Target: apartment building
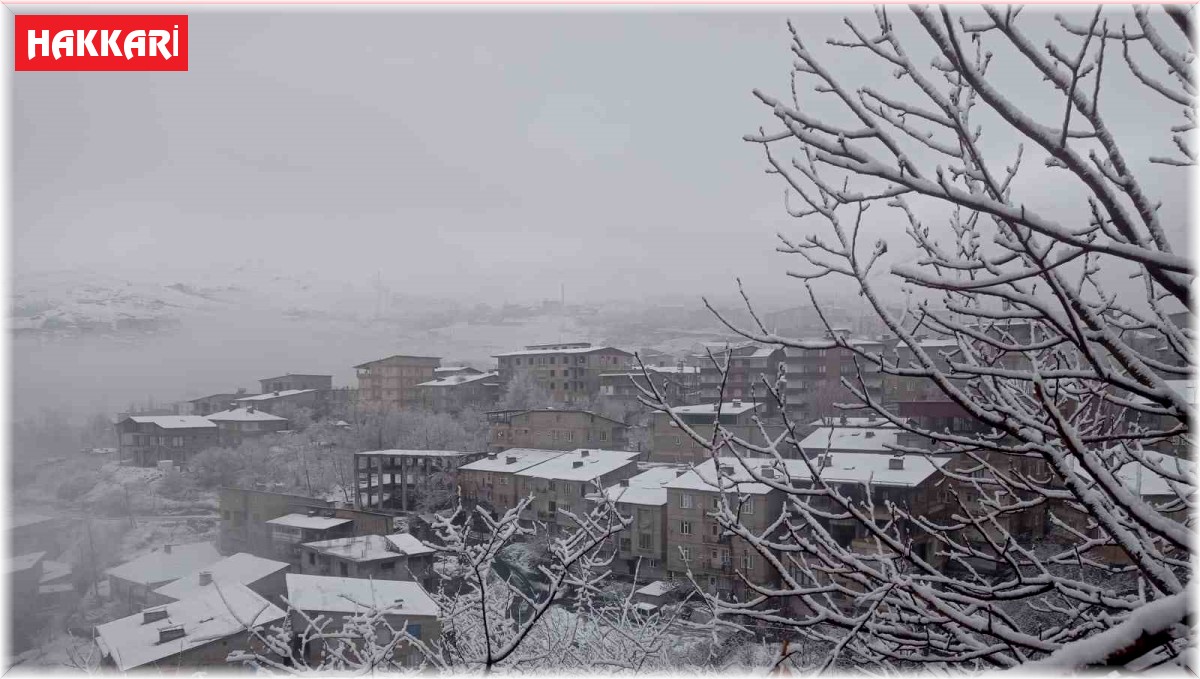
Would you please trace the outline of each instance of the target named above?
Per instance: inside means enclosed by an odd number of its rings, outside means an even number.
[[[865,389],[868,396],[878,402],[884,399],[883,375],[878,365],[856,356],[853,350],[842,347],[815,349],[787,347],[783,349],[787,368],[787,408],[789,417],[793,423],[805,423],[815,419],[836,416],[844,412],[836,405],[863,403],[841,383],[844,377],[859,389]],[[886,346],[881,340],[842,337],[857,350],[873,354],[884,352]]]
[[[779,365],[784,362],[784,351],[775,347],[764,347],[754,343],[746,343],[735,346],[721,345],[707,347],[717,361],[716,365],[706,354],[701,357],[699,380],[699,396],[701,402],[712,403],[722,400],[739,400],[758,403],[762,406],[759,414],[763,417],[772,417],[778,414],[778,403],[768,392],[763,382],[764,376],[771,384],[775,381]],[[722,376],[721,366],[726,367],[726,376]],[[725,388],[722,393],[722,380]]]
[[[189,414],[203,417],[207,415],[234,407],[234,403],[237,399],[252,395],[248,393],[246,389],[242,388],[233,393],[218,393],[188,401],[189,407]]]
[[[628,370],[600,373],[599,394],[601,398],[632,408],[640,405],[639,396],[644,396],[643,390],[651,392],[651,385],[672,405],[688,405],[699,403],[700,393],[700,367],[679,365],[670,366],[646,367],[645,370],[636,366]]]
[[[517,497],[535,496],[534,503],[524,518],[547,523],[551,536],[574,529],[578,525],[560,512],[570,512],[583,516],[591,509],[587,496],[635,475],[638,471],[635,452],[595,449],[577,449],[514,473]]]
[[[126,416],[115,424],[118,442],[120,460],[132,460],[137,466],[152,467],[163,461],[171,461],[179,465],[185,463],[193,454],[218,445],[218,425],[201,416],[151,415],[147,416]]]
[[[395,355],[355,366],[358,382],[358,403],[363,406],[378,409],[391,409],[414,408],[420,406],[420,392],[416,385],[435,379],[434,370],[440,366],[441,359],[437,357]]]
[[[259,410],[253,405],[243,406],[209,414],[206,418],[217,425],[219,445],[227,447],[237,447],[245,440],[288,429],[288,419]]]
[[[766,442],[759,425],[754,422],[754,416],[765,408],[762,404],[739,400],[720,403],[673,407],[671,411],[699,436],[706,440],[711,440],[715,422],[719,421],[722,426],[736,436],[754,445],[760,445]],[[670,415],[660,411],[653,415],[651,426],[649,460],[653,462],[674,463],[697,463],[709,457],[709,450],[677,425]],[[765,424],[765,429],[772,438],[778,437],[784,430],[782,424]]]
[[[356,479],[358,491],[355,498],[355,507],[388,510],[410,511],[414,508],[421,495],[433,492],[453,492],[458,467],[483,457],[484,453],[454,451],[387,449],[354,453]]]
[[[218,529],[218,545],[222,554],[247,552],[266,558],[275,558],[274,528],[268,521],[287,515],[315,515],[350,520],[352,524],[350,535],[383,534],[392,532],[392,517],[378,512],[334,506],[327,500],[298,495],[273,492],[266,490],[224,487],[219,490],[220,523]],[[309,541],[323,538],[315,537]]]
[[[439,376],[432,380],[415,385],[422,408],[436,412],[457,413],[469,408],[479,410],[494,407],[500,396],[500,385],[498,372],[481,372],[468,368],[460,368],[458,373],[444,374],[438,369]]]
[[[289,373],[283,376],[260,379],[261,393],[300,390],[328,390],[333,388],[331,375],[293,374]]]
[[[513,448],[530,448],[572,450],[582,446],[592,446],[613,449],[622,449],[628,446],[628,424],[585,410],[548,408],[537,410],[488,411],[489,433],[488,443],[490,452],[498,452]]]
[[[614,574],[637,576],[639,583],[666,576],[667,548],[667,514],[668,492],[665,485],[685,473],[685,468],[670,466],[654,466],[605,488],[603,493],[590,494],[589,499],[599,502],[607,498],[621,515],[629,517],[632,521],[631,527],[619,535],[614,546],[616,552],[612,570]]]
[[[431,574],[434,550],[406,533],[387,535],[366,535],[311,542],[301,545],[301,556],[299,562],[299,572],[303,574],[420,582],[426,582]]]
[[[585,342],[575,343],[526,346],[524,350],[497,354],[498,370],[501,384],[506,384],[518,376],[528,376],[548,391],[556,402],[567,404],[589,400],[600,393],[600,374],[629,369],[633,364],[633,353],[612,347],[595,346]]]
[[[483,506],[498,515],[515,507],[521,497],[515,475],[519,472],[546,461],[565,454],[565,451],[553,450],[514,448],[498,453],[489,453],[482,458],[458,467],[458,482],[462,497],[466,501]]]

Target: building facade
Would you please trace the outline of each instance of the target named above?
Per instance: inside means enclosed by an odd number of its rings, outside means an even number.
[[[735,346],[723,346],[710,348],[717,365],[706,354],[701,362],[699,378],[699,395],[702,403],[736,400],[761,404],[760,417],[772,417],[778,413],[778,404],[765,387],[764,378],[773,385],[780,364],[784,362],[784,354],[782,348],[764,347],[752,343]],[[726,375],[722,375],[721,366],[726,368]]]
[[[612,347],[601,347],[582,342],[550,345],[528,345],[525,350],[496,354],[500,383],[504,385],[517,378],[530,379],[545,389],[557,403],[570,404],[589,400],[600,394],[600,374],[630,369],[633,364],[633,353]]]
[[[377,509],[383,511],[413,511],[423,496],[439,493],[453,494],[459,467],[483,457],[486,453],[428,450],[382,450],[358,452],[354,454],[358,493],[355,498],[356,507]]]
[[[116,427],[120,459],[133,461],[137,466],[152,467],[163,461],[172,461],[180,466],[196,453],[218,445],[218,428],[216,424],[200,416],[161,416],[128,416],[118,421]]]
[[[478,371],[470,372],[462,372],[441,376],[431,381],[419,383],[416,387],[422,408],[436,412],[458,413],[465,409],[485,410],[494,406],[500,397],[500,384],[497,372],[482,373]]]
[[[206,418],[217,425],[219,445],[227,447],[236,447],[246,440],[288,429],[288,420],[257,409],[253,404],[243,407],[235,408],[210,414]]]
[[[333,388],[331,375],[290,374],[259,380],[261,388],[261,393],[302,390],[328,390]]]
[[[437,357],[396,355],[389,357],[356,365],[358,384],[357,402],[361,406],[376,409],[403,409],[420,407],[421,395],[417,385],[435,379],[434,370],[440,366],[441,359]]]
[[[529,448],[571,450],[581,447],[597,447],[611,449],[622,449],[628,446],[628,425],[590,411],[570,409],[545,409],[537,410],[494,411],[487,413],[489,428],[488,446],[490,451],[497,452],[513,448]]]

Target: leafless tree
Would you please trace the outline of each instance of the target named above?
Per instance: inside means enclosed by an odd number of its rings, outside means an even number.
[[[769,173],[784,182],[787,210],[798,222],[799,237],[780,234],[780,252],[800,258],[799,278],[825,322],[812,280],[839,279],[881,318],[899,349],[868,351],[836,334],[802,341],[767,331],[744,292],[752,326],[731,328],[751,340],[797,349],[841,348],[853,352],[859,374],[842,378],[847,408],[871,409],[904,431],[896,452],[949,457],[938,482],[951,499],[943,514],[918,514],[901,504],[828,482],[797,444],[798,423],[758,446],[722,430],[699,440],[716,455],[736,457],[741,478],[768,485],[784,498],[782,515],[765,533],[751,532],[738,521],[736,493],[713,512],[725,531],[749,542],[778,571],[777,583],[746,582],[752,594],[738,602],[709,597],[722,615],[776,625],[832,646],[822,666],[842,663],[858,667],[941,665],[970,669],[1042,663],[1057,668],[1175,664],[1192,645],[1191,574],[1195,476],[1191,462],[1154,450],[1165,440],[1190,443],[1191,393],[1170,383],[1188,378],[1195,362],[1193,332],[1171,312],[1191,309],[1192,264],[1170,242],[1171,227],[1156,192],[1196,160],[1188,139],[1195,117],[1191,8],[1097,7],[1082,20],[1024,16],[1019,7],[942,7],[876,8],[873,21],[845,20],[846,36],[826,40],[833,58],[820,58],[792,25],[792,94],[787,99],[754,92],[773,114],[775,127],[746,137],[764,150]],[[892,380],[921,381],[971,423],[965,430],[934,428],[900,416],[894,403],[871,395],[863,379],[869,366]],[[1166,150],[1134,158],[1111,124],[1113,102],[1136,99],[1163,105],[1145,108],[1140,135]],[[861,56],[860,80],[883,69],[895,85],[851,83],[836,68]],[[828,530],[831,521],[856,521],[867,540],[843,545]],[[785,457],[805,460],[806,474],[764,474],[762,459],[779,470]],[[1059,203],[1041,210],[1029,194],[1040,184],[1052,186]],[[786,409],[786,371],[763,380]],[[668,405],[654,389],[643,398],[661,411]],[[905,293],[903,312],[894,312],[895,290]],[[943,340],[939,350],[921,342],[929,335]],[[917,551],[918,535],[935,548]]]

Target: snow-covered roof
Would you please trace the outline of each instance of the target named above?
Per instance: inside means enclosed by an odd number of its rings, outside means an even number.
[[[216,427],[216,424],[201,416],[187,416],[162,415],[158,416],[131,416],[127,418],[139,424],[153,424],[161,428],[166,429],[209,428]]]
[[[356,456],[377,457],[408,457],[415,458],[438,457],[462,457],[480,454],[478,453],[463,451],[433,450],[387,449],[389,450],[364,451],[355,453]]]
[[[672,583],[665,581],[654,581],[635,591],[636,594],[647,596],[661,596],[670,592],[675,588]]]
[[[9,523],[9,528],[14,529],[46,522],[55,521],[53,517],[35,514],[20,514],[12,518]]]
[[[1177,494],[1169,480],[1152,469],[1134,460],[1130,460],[1121,466],[1115,474],[1125,487],[1143,497],[1164,496],[1173,496]],[[1188,460],[1144,449],[1141,454],[1151,465],[1156,466],[1170,474],[1195,481],[1197,472],[1196,464]],[[1193,485],[1183,485],[1180,492],[1187,493],[1195,490]],[[1084,476],[1090,478],[1090,474],[1080,468],[1080,473]]]
[[[765,484],[751,481],[749,475],[735,457],[722,458],[722,465],[731,468],[732,473],[723,478],[718,474],[713,459],[708,459],[663,486],[669,489],[704,491],[713,492],[719,489],[728,492],[762,495],[771,491],[770,487]],[[747,465],[764,465],[774,461],[770,458],[746,458]]]
[[[155,590],[156,593],[178,600],[183,600],[202,593],[213,587],[213,583],[223,587],[229,584],[250,585],[277,572],[288,569],[290,564],[260,557],[247,553],[237,553],[209,565],[197,569],[177,580]],[[204,571],[211,575],[211,583],[207,585],[201,584],[201,575]]]
[[[413,556],[432,553],[436,551],[431,547],[427,546],[418,539],[409,533],[395,533],[383,537],[396,549],[401,553],[409,556]]]
[[[628,485],[616,484],[605,489],[605,493],[612,502],[652,506],[664,506],[668,500],[666,484],[678,477],[684,470],[676,467],[653,467],[628,479]]]
[[[1194,406],[1196,404],[1195,395],[1195,385],[1193,380],[1187,379],[1182,380],[1164,380],[1167,387],[1185,399],[1186,402]],[[1131,399],[1134,403],[1144,404],[1149,404],[1150,400],[1140,396],[1136,396]]]
[[[288,602],[297,609],[308,612],[313,611],[337,613],[352,613],[373,610],[387,610],[390,615],[402,615],[437,616],[439,610],[437,605],[419,584],[414,582],[293,574],[288,574],[286,578]]]
[[[276,392],[272,392],[235,399],[237,403],[263,401],[292,396],[305,393],[318,391],[314,389],[294,389],[292,390],[283,390]]]
[[[15,556],[9,559],[7,571],[10,574],[27,570],[35,566],[45,555],[45,551],[41,551]]]
[[[635,460],[639,453],[635,452],[589,449],[577,449],[517,472],[518,476],[547,479],[564,480],[592,480],[628,465],[635,464]]]
[[[718,405],[719,405],[721,414],[726,415],[738,415],[756,409],[759,404],[747,401],[740,401],[738,402],[726,402],[719,404],[705,404],[684,406],[679,406],[671,408],[671,412],[681,415],[709,415],[716,416]]]
[[[246,407],[241,407],[218,412],[205,416],[208,420],[216,422],[260,422],[265,421],[286,422],[286,418],[273,415],[257,409],[251,410]]]
[[[895,445],[902,430],[895,426],[857,427],[828,426],[819,428],[800,441],[799,447],[809,453],[827,451],[873,451],[881,453],[892,453],[887,445]]]
[[[862,427],[871,428],[896,428],[896,425],[880,416],[877,415],[873,416],[847,417],[838,416],[822,417],[808,424],[813,427],[829,427],[852,428]]]
[[[266,521],[267,524],[307,529],[323,530],[349,523],[351,519],[319,516],[310,516],[303,514],[291,513]]]
[[[209,542],[203,542],[169,546],[170,552],[164,547],[125,563],[107,570],[108,575],[132,582],[148,585],[157,585],[175,580],[199,568],[211,565],[222,558],[216,548]]]
[[[197,596],[151,609],[165,611],[167,617],[146,624],[143,612],[96,626],[96,641],[102,653],[111,659],[119,671],[126,671],[165,659],[200,646],[243,632],[248,627],[259,627],[279,621],[285,617],[285,612],[243,585],[230,584],[215,588],[210,588]],[[160,629],[182,626],[183,636],[167,641],[160,640]]]
[[[488,372],[479,374],[454,374],[418,384],[417,386],[428,387],[443,387],[456,386],[487,379],[493,379],[498,377],[498,372]]]
[[[588,347],[579,347],[559,349],[532,349],[494,354],[493,357],[527,356],[534,355],[567,354],[584,354],[605,351],[611,351],[620,353],[629,356],[634,355],[629,352],[609,346],[590,346]]]
[[[356,562],[367,562],[406,556],[412,556],[429,553],[435,551],[407,533],[399,533],[387,536],[375,535],[366,535],[305,543],[304,546],[324,554]]]
[[[518,472],[559,456],[566,454],[564,451],[554,450],[515,448],[498,453],[490,454],[486,457],[462,466],[459,470],[490,472]]]
[[[900,458],[900,469],[893,468],[893,456],[859,452],[829,452],[829,466],[820,466],[820,477],[832,483],[870,483],[874,486],[905,487],[915,487],[936,473],[936,469],[948,463],[951,458],[941,457],[928,458],[917,455],[906,455]],[[803,460],[787,460],[785,466],[790,479],[807,481],[812,479],[811,471]],[[823,457],[814,460],[814,466],[819,466],[818,459],[823,461]]]
[[[70,564],[58,561],[43,559],[42,564],[43,573],[39,581],[44,584],[52,583],[56,581],[70,576],[73,571]]]

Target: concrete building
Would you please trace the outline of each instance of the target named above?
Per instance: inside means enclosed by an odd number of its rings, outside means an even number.
[[[219,445],[227,447],[237,447],[245,440],[288,429],[288,420],[257,409],[253,404],[242,407],[234,408],[209,414],[206,418],[217,425]]]
[[[513,448],[529,448],[569,450],[584,446],[620,449],[627,447],[629,425],[586,410],[549,408],[538,410],[513,410],[487,412],[487,418],[490,426],[488,443],[490,452],[498,452]]]
[[[440,366],[441,359],[437,357],[396,355],[357,365],[358,392],[357,397],[360,406],[377,409],[402,409],[420,407],[420,395],[417,385],[435,379],[434,370]]]
[[[636,452],[595,449],[578,449],[549,459],[515,473],[517,497],[534,496],[534,501],[522,518],[546,523],[551,535],[574,529],[578,525],[560,512],[570,512],[584,516],[592,507],[586,496],[637,474]]]
[[[799,424],[826,417],[835,417],[843,413],[835,405],[862,403],[840,382],[844,377],[861,389],[865,387],[869,396],[880,403],[884,398],[883,374],[878,366],[860,357],[856,364],[854,352],[847,348],[811,349],[788,347],[783,350],[787,367],[787,399],[788,415],[792,422]],[[882,341],[863,338],[844,338],[857,349],[873,354],[881,354],[886,347]]]
[[[247,553],[238,553],[192,571],[168,584],[154,590],[148,598],[151,605],[160,605],[196,597],[214,588],[226,589],[233,585],[244,586],[274,604],[283,605],[282,597],[286,592],[284,575],[289,568],[289,563],[263,558]]]
[[[674,406],[700,403],[700,368],[680,364],[671,366],[646,367],[644,371],[636,365],[628,370],[601,373],[599,394],[602,399],[621,405],[629,409],[646,407],[638,400],[643,396],[642,390],[651,391],[651,385],[666,398],[667,402]]]
[[[243,397],[234,401],[235,407],[240,408],[253,407],[259,411],[274,414],[290,408],[305,408],[316,414],[322,410],[324,401],[321,391],[312,389],[306,390],[284,390]]]
[[[453,494],[457,469],[462,465],[483,457],[485,453],[427,450],[380,450],[359,452],[354,454],[357,489],[355,500],[357,507],[393,511],[411,511],[424,495],[442,492]]]
[[[300,574],[409,581],[432,586],[432,570],[434,549],[425,545],[406,532],[389,535],[367,535],[306,543],[301,546]]]
[[[286,616],[284,611],[244,586],[232,583],[219,589],[209,587],[196,596],[152,608],[97,626],[95,640],[100,653],[102,666],[122,672],[137,670],[164,673],[191,673],[199,669],[226,666],[226,658],[235,651],[265,652],[264,648],[246,628],[264,629],[283,621]]]
[[[408,634],[426,644],[436,641],[441,635],[438,606],[420,585],[415,582],[320,576],[304,574],[287,574],[288,599],[296,609],[292,614],[293,628],[304,627],[304,614],[310,617],[322,616],[329,621],[326,631],[334,632],[342,629],[348,617],[376,611],[384,614],[384,619],[376,633],[381,644],[386,644],[391,640],[389,628],[396,629],[404,628]],[[424,657],[408,643],[396,644],[394,659],[401,664],[418,664]],[[319,664],[326,650],[320,641],[315,640],[300,651],[311,665]]]
[[[188,414],[204,417],[210,414],[231,408],[237,399],[252,395],[243,387],[232,393],[219,393],[191,400],[187,402],[190,406]]]
[[[727,377],[723,376],[717,365],[705,354],[700,368],[699,385],[699,395],[702,403],[714,403],[721,400],[736,400],[759,403],[761,407],[759,414],[763,417],[772,417],[778,414],[778,404],[764,386],[763,377],[773,384],[780,364],[784,362],[784,354],[781,348],[759,346],[753,342],[734,346],[723,345],[708,347],[719,364],[727,367]],[[722,393],[722,380],[725,388]]]
[[[430,381],[420,383],[416,387],[422,407],[430,411],[457,413],[465,409],[485,410],[495,405],[500,395],[500,384],[497,372],[482,373],[469,368],[465,368],[460,372],[440,376]]]
[[[458,482],[463,500],[489,509],[498,516],[516,506],[520,497],[516,480],[516,474],[535,465],[565,454],[565,451],[537,449],[523,449],[513,448],[500,453],[490,453],[482,458],[459,467],[458,472]]]
[[[301,555],[301,545],[306,543],[353,536],[354,528],[352,519],[334,517],[332,510],[316,512],[287,514],[264,522],[271,530],[271,549],[275,558],[295,566],[299,564]]]
[[[208,542],[178,545],[168,544],[159,549],[105,571],[108,578],[111,598],[126,603],[130,611],[150,604],[152,591],[177,580],[198,569],[208,567],[220,560],[221,556],[214,545]]]
[[[273,528],[268,521],[290,514],[306,515],[313,513],[352,521],[351,535],[384,534],[392,532],[392,517],[378,512],[334,506],[327,500],[264,490],[223,487],[219,492],[220,523],[218,544],[223,554],[247,552],[266,558],[276,558],[273,540]]]
[[[658,466],[648,468],[633,476],[605,488],[603,495],[598,493],[591,496],[592,501],[599,502],[605,497],[614,504],[619,513],[632,519],[632,525],[618,536],[615,546],[616,554],[612,569],[614,574],[637,576],[640,582],[666,576],[667,550],[667,514],[668,492],[665,485],[684,473],[685,468],[670,466]]]
[[[674,407],[670,410],[699,436],[706,440],[711,440],[715,422],[719,421],[722,426],[736,436],[754,445],[760,445],[766,442],[758,425],[754,421],[755,415],[763,409],[763,405],[741,400],[735,400],[719,404],[706,404]],[[709,450],[676,424],[670,415],[660,411],[653,415],[651,424],[649,460],[654,462],[690,464],[699,462],[709,457]],[[778,437],[784,430],[782,424],[767,424],[763,426],[770,437]]]
[[[333,388],[331,375],[290,374],[259,380],[262,394],[273,392],[301,390],[329,390]]]
[[[600,393],[600,374],[629,369],[633,363],[633,354],[617,348],[594,346],[586,342],[540,345],[528,345],[521,351],[508,352],[496,355],[501,384],[506,384],[518,376],[527,376],[547,390],[558,403],[570,404],[589,400]]]
[[[218,445],[218,428],[216,424],[202,417],[190,416],[158,415],[154,416],[128,416],[118,421],[116,427],[120,460],[129,460],[138,466],[153,467],[161,461],[169,460],[181,465],[195,453]]]

